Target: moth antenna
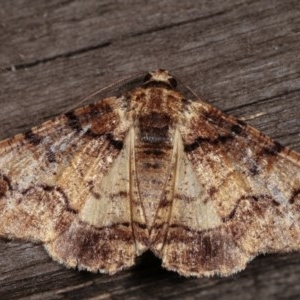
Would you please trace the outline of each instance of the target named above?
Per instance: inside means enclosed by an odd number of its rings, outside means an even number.
[[[66,110],[62,113],[66,113],[73,110],[82,105],[88,100],[97,95],[109,89],[122,83],[132,79],[140,75],[146,73],[142,71],[141,72],[137,72],[125,77],[110,84],[102,88],[96,90],[90,94],[86,96],[82,99],[77,102],[77,103]]]
[[[179,79],[176,76],[176,79],[178,83],[178,85],[180,84],[181,86],[185,88],[194,96],[195,96],[196,99],[201,100],[202,100],[202,97],[201,97],[191,88]]]

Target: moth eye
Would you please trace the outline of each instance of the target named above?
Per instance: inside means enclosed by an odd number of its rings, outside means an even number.
[[[176,88],[177,84],[177,82],[175,78],[171,77],[169,80],[169,84],[174,88]]]
[[[144,82],[148,82],[152,77],[152,76],[149,72],[144,78]]]

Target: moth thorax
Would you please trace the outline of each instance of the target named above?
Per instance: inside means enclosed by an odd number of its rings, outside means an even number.
[[[149,114],[143,115],[139,117],[139,129],[140,135],[139,137],[141,142],[154,145],[163,144],[170,142],[170,135],[169,128],[170,130],[171,119],[169,115],[164,113],[154,112],[150,112]]]

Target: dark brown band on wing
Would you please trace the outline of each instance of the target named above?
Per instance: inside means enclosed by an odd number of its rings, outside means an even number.
[[[97,228],[86,223],[79,221],[71,223],[69,229],[63,231],[63,233],[46,246],[50,254],[58,260],[63,262],[69,267],[77,267],[80,269],[87,269],[88,271],[97,272],[99,271],[112,274],[126,267],[128,267],[134,264],[135,250],[134,238],[129,223],[119,223],[100,228]]]
[[[47,153],[46,154],[48,162],[51,163],[56,162],[56,156],[54,152],[50,149],[47,149]]]
[[[72,128],[74,130],[78,132],[82,130],[82,127],[78,118],[74,113],[73,111],[69,112],[64,115],[67,117],[68,121],[68,126]]]
[[[278,142],[274,141],[271,145],[263,147],[262,152],[262,154],[266,154],[271,156],[276,155],[281,152],[284,148],[284,146],[283,146]]]
[[[7,190],[12,191],[12,188],[10,179],[7,177],[9,176],[3,175],[0,172],[0,198],[6,195]]]
[[[225,144],[226,142],[231,141],[237,136],[242,135],[245,131],[243,127],[245,127],[243,125],[235,124],[231,126],[229,134],[221,135],[220,135],[215,138],[206,137],[202,137],[200,136],[195,139],[193,143],[184,145],[184,151],[186,152],[190,152],[194,151],[198,148],[203,144],[207,143],[213,145],[221,144]],[[269,145],[264,146],[261,151],[261,155],[272,156],[274,156],[278,154],[286,148],[279,143],[280,142],[270,140],[270,141]],[[255,174],[257,170],[252,170],[254,174]],[[264,136],[262,133],[260,135]]]
[[[137,221],[133,221],[133,225],[137,226],[138,228],[143,230],[147,229],[147,225],[144,223],[139,222]]]
[[[222,144],[228,141],[228,140],[232,140],[235,136],[233,134],[230,134],[226,135],[219,135],[218,137],[213,139],[208,137],[197,137],[194,141],[193,143],[184,145],[184,151],[187,152],[191,152],[195,150],[200,147],[203,143],[207,143],[216,145],[217,144]]]
[[[90,129],[85,132],[84,136],[95,138],[99,138],[100,137],[105,136],[105,137],[113,147],[119,150],[121,150],[123,147],[123,142],[119,140],[114,139],[113,134],[111,133],[96,133]],[[78,132],[82,130],[82,127],[80,122],[78,118],[74,113],[75,112],[70,112],[64,115],[68,118],[68,125],[74,130]],[[95,109],[94,108],[95,112],[93,113],[99,113],[99,111]],[[107,110],[109,110],[111,108],[108,106]]]
[[[78,224],[82,226],[86,226],[96,231],[100,231],[108,229],[115,229],[119,227],[127,227],[127,228],[131,226],[131,223],[129,222],[120,222],[112,224],[108,226],[104,226],[98,227],[90,224],[79,219]]]
[[[222,221],[225,223],[231,220],[235,217],[237,210],[240,206],[240,203],[245,200],[248,200],[253,201],[257,203],[261,202],[262,203],[267,203],[265,202],[271,203],[276,206],[280,206],[281,204],[269,195],[265,194],[260,194],[262,195],[253,195],[243,196],[238,199],[234,207],[229,214],[225,217],[224,217]],[[256,207],[252,207],[253,211],[255,211]]]
[[[39,144],[41,142],[42,138],[38,135],[34,133],[33,132],[32,130],[28,130],[28,131],[24,133],[24,136],[25,140],[26,140],[31,144],[35,146]]]
[[[300,199],[300,188],[297,189],[295,189],[292,193],[291,198],[290,196],[289,202],[290,204],[294,204],[297,197],[299,196]]]
[[[70,207],[70,202],[68,197],[65,193],[61,187],[57,186],[42,185],[38,185],[36,186],[32,186],[27,188],[20,192],[24,196],[27,194],[31,191],[35,191],[39,188],[40,188],[46,192],[50,192],[55,191],[59,193],[62,197],[64,202],[65,209],[69,212],[73,214],[78,214],[78,211]]]
[[[108,140],[113,147],[119,150],[121,150],[123,147],[123,141],[114,139],[113,135],[110,133],[106,133],[108,134],[105,134],[106,139]]]

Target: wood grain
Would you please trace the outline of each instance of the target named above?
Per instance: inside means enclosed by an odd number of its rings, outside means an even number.
[[[195,92],[212,104],[233,115],[244,118],[248,122],[285,145],[300,152],[300,62],[299,58],[300,40],[300,4],[298,0],[245,1],[241,0],[183,1],[168,0],[156,1],[123,1],[70,0],[34,1],[2,0],[0,10],[0,101],[1,139],[23,131],[72,107],[83,97],[94,91],[137,71],[164,68],[175,74]],[[161,269],[159,260],[149,253],[142,257],[134,268],[111,277],[68,270],[51,260],[40,245],[15,241],[0,240],[0,299],[201,299],[269,299],[296,298],[300,296],[298,281],[300,274],[300,254],[262,256],[254,260],[245,271],[228,278],[187,279]]]

